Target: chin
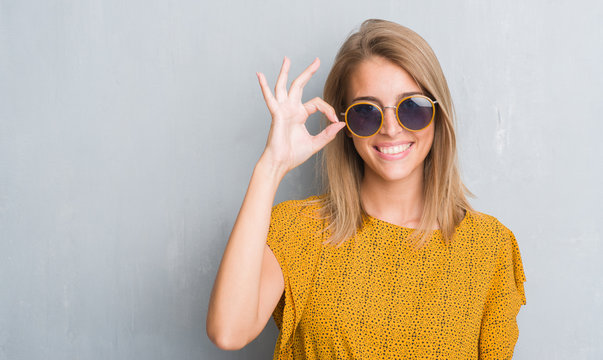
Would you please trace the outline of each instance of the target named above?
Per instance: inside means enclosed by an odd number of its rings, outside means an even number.
[[[373,168],[369,170],[373,173],[372,175],[377,177],[386,182],[395,182],[404,180],[410,177],[412,173],[409,169],[403,168],[405,169],[380,169],[376,172]]]

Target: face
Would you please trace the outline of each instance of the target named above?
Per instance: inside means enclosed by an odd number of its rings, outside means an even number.
[[[409,131],[402,127],[398,122],[394,108],[384,108],[384,106],[396,106],[401,99],[411,93],[421,93],[421,90],[410,74],[397,65],[382,57],[372,57],[360,64],[351,75],[346,106],[359,101],[367,101],[375,103],[384,111],[384,121],[382,127],[378,133],[368,138],[360,138],[347,133],[353,140],[356,150],[364,161],[365,167],[365,179],[377,177],[385,181],[403,181],[413,178],[422,179],[423,173],[423,163],[432,145],[434,136],[434,121],[426,128],[419,131]]]

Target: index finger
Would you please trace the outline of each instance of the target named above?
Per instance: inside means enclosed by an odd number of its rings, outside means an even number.
[[[301,101],[302,94],[303,92],[303,88],[307,83],[313,74],[316,72],[320,65],[320,61],[317,56],[312,63],[292,82],[289,92],[289,97],[292,97]]]

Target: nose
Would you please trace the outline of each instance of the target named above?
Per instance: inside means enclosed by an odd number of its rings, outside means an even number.
[[[385,107],[383,110],[383,114],[384,118],[382,127],[380,131],[383,135],[394,136],[403,130],[402,126],[398,122],[396,114],[396,107]]]

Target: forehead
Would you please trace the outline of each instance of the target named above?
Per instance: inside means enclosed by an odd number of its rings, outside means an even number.
[[[363,61],[357,65],[350,75],[347,92],[346,100],[349,104],[355,97],[362,97],[371,96],[388,103],[395,101],[399,94],[410,92],[421,92],[420,88],[413,78],[408,72],[398,65],[384,58],[375,56]]]

